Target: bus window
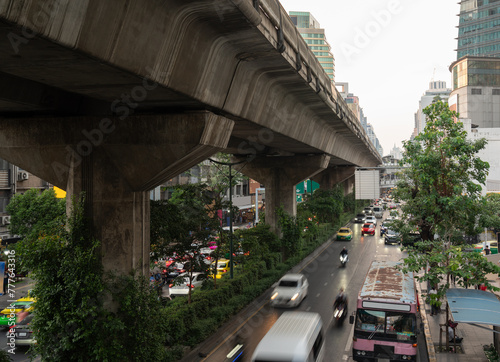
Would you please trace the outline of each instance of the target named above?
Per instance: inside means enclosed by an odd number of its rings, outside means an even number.
[[[415,316],[411,314],[388,312],[387,315],[387,321],[386,332],[389,334],[394,334],[398,335],[398,339],[403,340],[415,335],[415,331],[416,323]]]
[[[356,329],[360,331],[384,333],[385,317],[385,312],[381,311],[363,310],[358,310],[357,317],[356,325]]]

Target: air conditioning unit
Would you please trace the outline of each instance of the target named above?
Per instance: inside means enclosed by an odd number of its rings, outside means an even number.
[[[29,177],[28,172],[24,171],[18,171],[17,177],[18,181],[21,181],[28,180]]]
[[[10,216],[2,216],[1,219],[1,225],[6,225],[10,224]]]

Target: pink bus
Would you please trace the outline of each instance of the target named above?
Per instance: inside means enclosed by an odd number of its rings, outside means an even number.
[[[416,361],[417,351],[417,324],[418,302],[413,273],[404,274],[396,268],[399,262],[379,261],[373,261],[368,272],[362,288],[358,296],[356,316],[350,316],[350,324],[354,323],[353,346],[353,360],[366,362],[381,361]]]

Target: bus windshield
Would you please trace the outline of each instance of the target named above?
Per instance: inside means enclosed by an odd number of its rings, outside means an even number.
[[[389,311],[376,311],[372,310],[358,309],[355,327],[356,332],[367,333],[369,338],[379,339],[381,337],[400,340],[408,340],[413,339],[416,335],[416,318],[414,314]]]

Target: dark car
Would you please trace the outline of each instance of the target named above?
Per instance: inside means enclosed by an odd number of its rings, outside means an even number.
[[[401,242],[401,238],[400,234],[395,231],[391,229],[387,229],[385,233],[385,244],[398,244]]]
[[[364,208],[363,213],[366,215],[364,216],[373,215],[373,213],[372,208],[368,207]]]
[[[365,214],[357,214],[354,220],[355,223],[363,223],[365,222],[365,218],[366,218]]]

